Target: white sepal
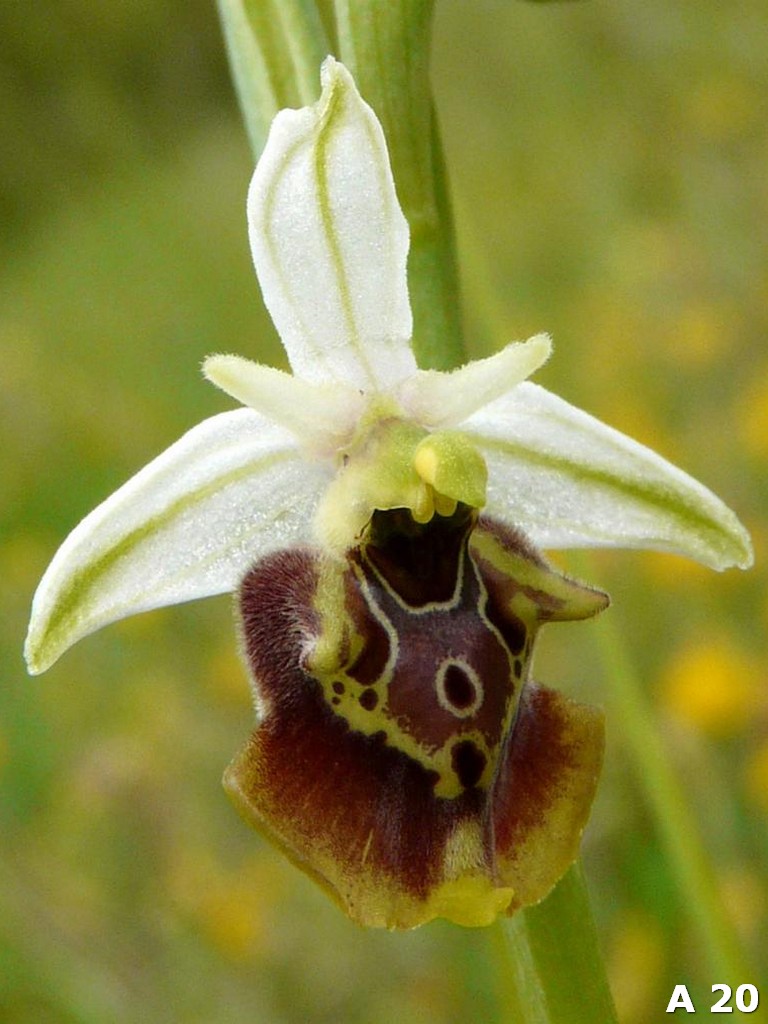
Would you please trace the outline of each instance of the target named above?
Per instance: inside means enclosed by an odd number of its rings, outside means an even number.
[[[320,464],[314,466],[302,460],[292,435],[249,409],[239,409],[204,420],[144,468],[92,512],[69,535],[48,567],[34,598],[25,654],[31,673],[42,672],[79,639],[110,622],[141,611],[232,590],[256,558],[272,550],[307,539],[314,510],[328,476]]]
[[[474,441],[487,462],[489,474],[487,513],[517,524],[542,548],[597,547],[650,548],[683,554],[715,569],[751,566],[753,557],[749,535],[733,513],[708,489],[657,454],[540,387],[526,382],[469,418],[462,428]]]
[[[405,272],[410,232],[398,203],[382,129],[372,110],[361,98],[347,69],[330,57],[322,64],[322,95],[315,106],[280,112],[274,119],[264,152],[253,175],[248,197],[248,221],[252,253],[263,296],[296,374],[310,381],[344,381],[364,391],[386,391],[414,372],[416,364],[408,342],[413,328]]]

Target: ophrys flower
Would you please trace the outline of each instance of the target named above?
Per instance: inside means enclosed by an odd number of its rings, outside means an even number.
[[[751,561],[749,538],[733,514],[711,492],[660,457],[525,379],[550,355],[550,341],[543,334],[448,374],[416,368],[406,274],[408,228],[398,205],[381,128],[342,65],[329,58],[323,68],[323,92],[316,106],[278,114],[248,194],[248,218],[254,261],[265,299],[293,369],[292,375],[230,355],[208,358],[206,376],[248,406],[201,422],[128,482],[77,526],[54,558],[35,596],[26,650],[30,671],[41,672],[76,640],[123,615],[242,587],[241,606],[262,720],[256,747],[229,779],[246,811],[340,897],[354,916],[373,923],[411,924],[439,913],[472,923],[542,895],[574,854],[599,762],[599,730],[592,713],[532,687],[527,677],[533,634],[543,620],[591,615],[606,603],[602,596],[552,573],[512,527],[541,547],[596,545],[661,548],[686,554],[717,568]],[[372,755],[376,745],[426,771],[431,811],[420,803],[432,828],[428,877],[408,889],[402,865],[419,850],[405,841],[391,856],[376,847],[383,825],[348,837],[359,869],[355,877],[338,844],[320,850],[308,826],[311,799],[295,800],[291,827],[265,777],[277,763],[261,747],[282,729],[288,730],[277,754],[290,758],[289,731],[311,720],[307,707],[290,723],[291,691],[335,724],[319,743],[330,757],[336,728]],[[525,747],[526,727],[531,735],[568,735],[571,753],[549,780],[567,796],[557,810],[540,794],[530,817],[545,824],[522,873],[504,867],[521,836],[494,844],[510,820],[508,774]],[[416,723],[424,709],[403,704],[400,632],[416,651],[419,631],[395,623],[404,606],[413,615],[461,613],[482,638],[463,649],[433,620],[441,642],[417,674],[455,728],[447,739]],[[448,596],[401,600],[418,573],[416,552],[435,552],[454,588]],[[473,658],[478,651],[508,670],[495,680],[497,711],[489,727],[478,724],[492,697]],[[389,767],[367,795],[380,810],[392,793]],[[362,673],[358,660],[373,643],[381,662]],[[378,894],[365,903],[373,885],[364,865],[377,865]],[[548,841],[543,877],[528,885]],[[510,615],[521,624],[514,642],[508,637]],[[278,676],[254,667],[265,656]],[[370,640],[378,627],[388,643]],[[414,820],[407,806],[400,822]]]

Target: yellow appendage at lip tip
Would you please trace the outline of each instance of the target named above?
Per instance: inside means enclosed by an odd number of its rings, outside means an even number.
[[[430,897],[424,911],[424,921],[430,920],[434,917],[441,917],[465,927],[484,927],[491,924],[507,910],[514,896],[514,889],[509,887],[496,887],[489,878],[483,875],[470,875],[447,881],[438,887]]]

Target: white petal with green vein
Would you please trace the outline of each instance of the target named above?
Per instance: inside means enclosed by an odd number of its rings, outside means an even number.
[[[749,535],[733,513],[712,492],[657,454],[540,387],[526,382],[469,418],[461,427],[474,441],[487,462],[489,474],[487,513],[520,525],[538,546],[552,548],[609,546],[649,548],[681,553],[715,569],[750,566],[753,558]]]
[[[340,380],[366,391],[389,389],[413,373],[416,367],[409,343],[412,321],[407,289],[406,263],[409,240],[408,227],[397,200],[384,137],[375,115],[361,98],[348,71],[331,57],[322,66],[322,97],[313,107],[281,111],[273,121],[267,144],[253,177],[248,198],[249,233],[254,261],[265,301],[296,374],[310,381]]]
[[[232,590],[255,559],[269,551],[309,539],[313,512],[328,477],[327,470],[302,460],[292,435],[249,409],[240,409],[205,419],[144,468],[90,514],[72,532],[53,559],[35,594],[25,653],[31,673],[43,672],[73,643],[102,626],[136,612]]]

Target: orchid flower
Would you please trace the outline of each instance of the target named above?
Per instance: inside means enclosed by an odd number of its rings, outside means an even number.
[[[588,617],[606,607],[607,597],[550,569],[536,549],[585,546],[644,547],[682,553],[716,569],[751,563],[749,536],[730,510],[706,488],[648,449],[526,379],[550,356],[550,340],[542,334],[449,373],[418,369],[411,346],[412,323],[405,272],[410,234],[397,200],[383,132],[344,66],[329,57],[322,67],[322,96],[313,107],[279,112],[253,177],[247,203],[250,240],[258,278],[293,374],[230,355],[210,356],[204,374],[245,406],[204,420],[156,458],[82,521],[55,555],[35,594],[25,653],[31,673],[43,672],[74,642],[110,622],[144,610],[234,590],[260,724],[225,779],[241,812],[329,890],[353,918],[367,924],[407,927],[438,916],[476,925],[542,898],[576,856],[603,754],[601,714],[531,682],[529,672],[534,633],[545,621]]]

